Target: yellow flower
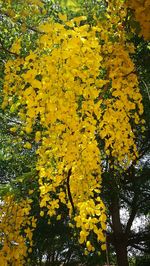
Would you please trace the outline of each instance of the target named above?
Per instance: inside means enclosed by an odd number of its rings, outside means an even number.
[[[27,142],[24,144],[24,148],[31,149],[32,147],[31,143]]]

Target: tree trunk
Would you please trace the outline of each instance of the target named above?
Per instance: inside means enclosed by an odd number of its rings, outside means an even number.
[[[115,250],[116,251],[117,263],[118,266],[129,266],[127,252],[127,237],[126,235],[123,231],[122,226],[120,219],[120,214],[119,209],[120,211],[119,200],[117,194],[117,193],[112,195],[111,206],[110,210],[111,212],[112,220],[113,234]]]
[[[129,266],[127,252],[127,247],[125,243],[123,242],[121,242],[121,237],[119,242],[118,240],[115,244],[115,248],[116,252],[117,262],[118,266]]]

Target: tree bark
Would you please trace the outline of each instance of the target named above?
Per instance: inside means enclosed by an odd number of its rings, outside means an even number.
[[[119,208],[120,210],[118,195],[114,193],[112,196],[111,205],[110,211],[111,211],[112,220],[113,234],[115,250],[116,251],[117,263],[118,266],[129,266],[127,252],[127,237],[126,235],[123,231],[122,226],[120,219],[120,215]]]
[[[121,237],[119,242],[118,240],[115,244],[115,246],[117,261],[117,265],[120,266],[129,266],[127,252],[127,247],[125,243],[123,242],[125,241],[121,242]]]

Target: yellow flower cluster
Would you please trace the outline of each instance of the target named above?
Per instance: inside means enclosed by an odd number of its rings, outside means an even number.
[[[145,40],[150,40],[150,1],[148,0],[127,0],[126,3],[127,7],[131,8],[133,10],[135,17],[135,18],[140,24],[141,29],[141,33],[143,36]]]
[[[101,197],[97,197],[96,201],[95,201],[91,199],[83,202],[79,202],[78,205],[79,213],[74,219],[76,223],[76,228],[80,228],[80,232],[79,243],[82,244],[86,241],[86,246],[88,251],[93,251],[95,250],[93,245],[92,245],[91,241],[87,240],[88,236],[89,236],[91,231],[93,231],[97,237],[97,241],[104,242],[105,244],[106,239],[104,233],[105,230],[106,232],[106,220],[105,207],[103,203],[100,198]]]
[[[70,216],[73,215],[76,225],[80,230],[80,243],[86,243],[88,252],[94,249],[90,239],[90,232],[93,231],[98,241],[102,241],[102,249],[105,249],[105,241],[104,232],[106,225],[105,206],[99,197],[101,190],[101,152],[99,143],[104,143],[104,152],[116,162],[125,167],[137,156],[134,133],[132,127],[140,121],[139,115],[143,113],[137,78],[134,72],[134,65],[130,58],[129,53],[133,50],[132,46],[127,45],[126,37],[121,24],[127,14],[122,1],[117,1],[109,1],[105,21],[98,22],[92,27],[86,21],[86,17],[77,17],[68,21],[66,16],[61,15],[62,23],[57,23],[52,20],[47,21],[39,27],[41,34],[37,42],[37,47],[35,51],[31,51],[26,58],[17,58],[13,60],[8,60],[5,67],[4,98],[4,107],[9,102],[13,111],[17,110],[24,123],[24,130],[27,134],[32,132],[34,124],[38,121],[42,129],[37,131],[35,135],[35,141],[40,144],[37,153],[38,157],[37,168],[39,172],[39,179],[41,216],[48,215],[58,215],[60,205],[64,204],[68,207]],[[30,148],[28,142],[25,147]],[[13,95],[15,95],[15,101],[13,101]]]
[[[119,163],[124,169],[128,166],[132,160],[138,156],[135,142],[135,138],[133,130],[135,124],[140,123],[140,116],[143,112],[142,97],[139,90],[138,81],[134,64],[129,55],[134,52],[134,46],[131,44],[127,44],[127,40],[125,32],[123,29],[123,22],[126,16],[127,12],[123,2],[117,0],[113,0],[108,2],[108,18],[107,23],[103,24],[103,33],[102,37],[105,42],[103,46],[103,57],[104,59],[103,64],[106,70],[106,75],[109,82],[103,87],[104,91],[102,96],[107,95],[107,97],[103,97],[103,110],[99,130],[100,137],[105,140],[105,151],[107,155],[113,158],[113,162]],[[116,7],[114,8],[115,3]]]
[[[20,266],[24,265],[28,250],[26,243],[27,240],[29,245],[31,250],[32,242],[32,233],[34,226],[35,228],[36,221],[33,217],[29,217],[30,207],[30,200],[24,200],[20,202],[16,202],[13,197],[14,196],[6,196],[1,202],[0,215],[1,219],[0,226],[0,242],[2,246],[0,252],[0,265],[7,266],[7,265]]]
[[[24,59],[10,60],[6,63],[5,74],[6,74],[4,87],[5,95],[4,103],[8,96],[14,94],[18,96],[18,102],[12,103],[11,104],[15,110],[19,107],[19,116],[25,118],[26,125],[24,129],[27,133],[31,133],[34,122],[38,119],[45,130],[41,132],[37,132],[35,138],[36,142],[40,141],[41,145],[37,151],[39,158],[37,166],[39,173],[39,183],[41,194],[41,200],[40,204],[41,208],[47,207],[47,211],[48,215],[55,215],[59,207],[60,203],[66,204],[70,210],[71,216],[73,207],[69,200],[71,195],[76,213],[80,212],[80,208],[78,204],[88,200],[95,195],[100,193],[101,176],[100,157],[100,151],[96,139],[96,125],[101,116],[100,102],[95,103],[103,84],[106,83],[104,79],[99,79],[102,58],[101,53],[101,47],[99,44],[99,40],[96,36],[97,31],[96,27],[91,28],[88,24],[78,27],[79,22],[87,19],[84,16],[65,23],[65,25],[56,23],[52,21],[43,24],[39,28],[43,33],[38,41],[38,46],[36,51],[31,53]],[[20,109],[20,105],[25,106],[25,109]],[[44,215],[43,210],[40,215]],[[68,176],[69,171],[72,173]],[[28,149],[28,142],[26,146]]]
[[[19,54],[21,47],[21,39],[17,39],[13,44],[10,51],[14,53]]]
[[[111,83],[111,87],[107,89],[110,91],[110,96],[105,101],[105,109],[103,114],[103,118],[100,124],[100,135],[102,139],[105,139],[105,147],[107,154],[112,156],[117,159],[120,163],[126,167],[134,157],[134,156],[138,156],[136,148],[136,145],[134,141],[135,137],[134,135],[131,121],[135,121],[133,122],[137,125],[140,121],[139,115],[143,114],[142,97],[139,91],[138,82],[133,63],[129,56],[129,52],[123,44],[117,43],[113,45],[113,50],[111,54],[109,54],[109,61],[106,61],[106,66],[108,70],[108,75]]]
[[[41,147],[37,151],[39,158],[37,168],[39,172],[39,182],[41,194],[41,201],[40,206],[48,209],[47,214],[51,216],[56,214],[61,203],[66,204],[70,211],[71,216],[73,212],[73,207],[70,201],[68,187],[69,186],[71,195],[75,210],[78,215],[75,219],[76,224],[84,211],[87,212],[85,202],[94,202],[89,199],[100,192],[101,175],[100,158],[100,152],[97,146],[96,135],[96,124],[99,120],[101,115],[100,103],[95,104],[95,99],[98,99],[99,91],[106,81],[98,79],[102,58],[98,39],[96,36],[96,28],[92,28],[86,24],[80,27],[76,26],[81,20],[86,20],[84,16],[65,23],[65,25],[51,22],[43,24],[39,29],[44,33],[39,40],[40,49],[44,49],[45,53],[37,56],[36,61],[41,70],[37,73],[43,77],[41,82],[33,80],[36,84],[38,91],[37,97],[35,96],[34,102],[36,106],[34,113],[38,114],[37,104],[40,105],[39,110],[41,123],[47,130],[43,134]],[[94,223],[101,222],[96,218],[90,221]],[[93,217],[97,208],[93,206]],[[29,59],[34,58],[34,54],[30,54]],[[81,224],[79,228],[84,229],[84,224]],[[24,76],[28,78],[28,71]],[[69,29],[66,29],[66,25],[69,25]],[[80,211],[82,203],[82,213]],[[42,217],[45,212],[41,212]],[[92,225],[89,230],[93,230]],[[99,216],[102,214],[100,210]],[[102,229],[101,236],[103,237]],[[71,173],[69,177],[69,170]],[[92,214],[90,212],[87,216]]]

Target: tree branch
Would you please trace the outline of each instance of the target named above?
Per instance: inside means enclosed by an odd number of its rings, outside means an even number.
[[[6,51],[5,52],[13,55],[17,57],[19,57],[19,54],[12,52],[6,48],[5,47],[2,42],[1,40],[0,42],[0,46],[1,44],[0,50]]]
[[[137,245],[135,244],[133,245],[132,246],[132,247],[139,250],[143,252],[149,252],[148,249],[145,248]]]
[[[68,197],[70,201],[73,211],[74,215],[75,213],[75,209],[72,197],[70,187],[70,177],[72,173],[72,168],[70,168],[68,172],[67,179],[67,187]]]
[[[33,28],[33,27],[28,25],[24,22],[19,19],[14,23],[18,23],[21,24],[21,25],[25,23],[25,26],[27,29],[40,34],[42,34],[44,33],[38,30],[39,29]],[[8,16],[10,15],[6,12],[1,13],[2,16],[4,16],[8,17],[11,21],[11,16]]]
[[[142,81],[146,89],[148,96],[150,102],[150,95],[149,90],[145,81],[143,79]]]
[[[137,194],[135,194],[132,202],[131,208],[132,208],[130,216],[128,221],[127,224],[125,231],[126,234],[128,235],[130,231],[133,221],[137,213],[138,208],[137,205]]]
[[[128,246],[132,246],[136,244],[140,244],[138,243],[143,242],[149,241],[150,237],[150,233],[147,231],[143,232],[142,232],[131,234],[128,240]]]

